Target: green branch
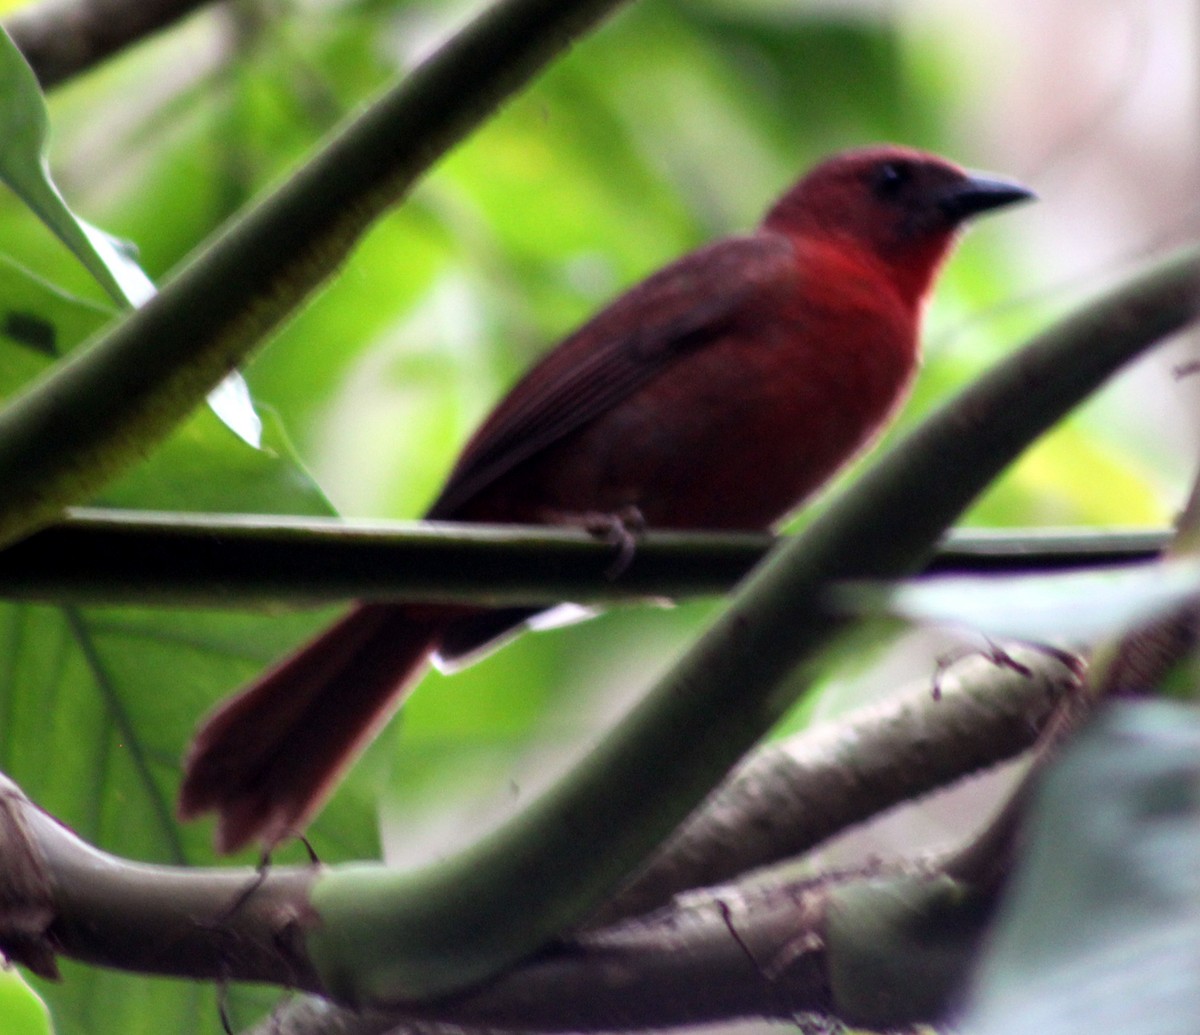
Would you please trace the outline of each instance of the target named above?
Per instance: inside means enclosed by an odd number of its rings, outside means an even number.
[[[826,589],[840,579],[900,577],[921,567],[950,523],[1023,449],[1134,356],[1195,318],[1200,307],[1200,251],[1192,250],[1146,272],[1033,341],[936,412],[830,505],[805,532],[769,557],[744,584],[730,608],[570,775],[501,829],[454,858],[408,874],[366,865],[333,869],[314,884],[313,903],[323,919],[306,942],[313,961],[331,993],[351,1003],[389,1002],[447,994],[492,976],[582,920],[683,820],[735,763],[808,690],[810,666],[846,623],[825,606]]]
[[[76,604],[232,607],[323,604],[352,599],[522,604],[559,602],[606,603],[660,597],[673,599],[726,593],[760,561],[776,540],[764,534],[652,532],[642,537],[628,566],[615,581],[606,574],[613,561],[612,547],[580,531],[556,528],[417,522],[353,522],[325,519],[81,509],[0,552],[0,599]],[[1168,531],[968,529],[952,532],[939,546],[926,571],[963,573],[1045,571],[1150,559],[1165,547]]]
[[[319,154],[171,278],[160,294],[95,342],[54,367],[0,411],[0,543],[7,543],[59,516],[65,506],[89,499],[113,476],[149,452],[286,316],[295,310],[338,267],[373,220],[401,198],[422,173],[559,52],[618,5],[621,0],[500,0],[328,142]]]
[[[0,598],[61,602],[189,604],[226,607],[265,604],[317,604],[357,598],[512,604],[613,601],[723,593],[759,561],[774,541],[766,534],[653,533],[640,540],[634,558],[616,581],[606,575],[614,560],[613,547],[578,529],[421,522],[350,522],[327,519],[87,510],[74,512],[68,521],[42,530],[0,552]]]

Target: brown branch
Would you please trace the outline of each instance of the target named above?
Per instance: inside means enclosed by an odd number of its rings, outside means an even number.
[[[806,853],[828,838],[891,808],[1010,758],[1031,746],[1063,697],[1078,685],[1078,673],[1056,657],[1031,648],[1011,648],[1014,665],[999,666],[984,656],[966,657],[939,679],[940,693],[935,699],[932,683],[921,683],[896,697],[754,752],[673,836],[639,874],[591,920],[593,924],[605,924],[661,906],[680,891],[734,879],[752,870]]]
[[[653,914],[567,939],[473,992],[437,1002],[360,1012],[316,1000],[289,1001],[256,1030],[261,1035],[413,1035],[430,1031],[529,1032],[595,1032],[663,1029],[748,1018],[790,1022],[805,1032],[828,1031],[828,1021],[805,1021],[805,1015],[836,1015],[854,1021],[860,1000],[878,1016],[882,1012],[869,1002],[873,989],[899,971],[911,978],[900,994],[889,994],[885,1026],[938,1019],[949,1008],[976,953],[996,900],[994,895],[980,896],[935,868],[918,862],[826,875],[812,880],[778,879],[750,890],[728,887],[697,894]]]
[[[211,0],[43,0],[16,10],[4,20],[4,26],[33,69],[43,89],[48,89],[90,68],[109,56],[174,23]]]
[[[995,823],[982,837],[936,864],[906,863],[804,879],[762,873],[753,885],[695,892],[659,911],[562,940],[500,978],[470,993],[431,1003],[398,1005],[396,1012],[345,1010],[319,1000],[289,1004],[267,1023],[276,1035],[379,1035],[386,1031],[478,1030],[559,1032],[671,1027],[750,1016],[789,1022],[811,1010],[887,1025],[938,1018],[952,1001],[1002,890],[995,859],[975,873],[965,865],[996,832]],[[302,931],[316,919],[307,905],[313,870],[274,870],[265,878],[250,872],[185,871],[134,865],[96,852],[35,808],[9,783],[0,797],[0,948],[48,974],[59,951],[108,966],[209,979],[232,976],[318,991],[321,984],[304,957]],[[976,658],[945,680],[940,701],[924,690],[896,708],[859,716],[837,735],[818,731],[801,738],[789,754],[818,759],[800,770],[816,783],[840,770],[854,774],[875,750],[887,750],[901,759],[893,775],[904,782],[908,759],[921,768],[940,752],[919,742],[931,733],[935,742],[960,724],[989,723],[987,697],[1002,709],[1015,691],[1031,695],[997,730],[1038,716],[1068,679],[1049,668],[1052,658],[1021,654],[1018,663],[1042,670],[1022,684],[1013,668],[992,669]],[[978,744],[956,753],[962,771],[986,746],[986,735],[971,731]],[[1016,826],[1005,822],[1000,846],[1010,845]],[[1011,854],[1002,852],[1000,870],[1006,875]],[[1022,740],[1016,725],[1003,735]],[[821,1030],[816,1020],[801,1030]]]
[[[834,889],[863,878],[862,874],[804,882],[792,881],[752,895],[728,888],[654,914],[570,939],[475,993],[405,1011],[417,1021],[432,1020],[486,1030],[583,1031],[644,1030],[750,1017],[788,1021],[801,1012],[831,1012],[834,1007],[827,982],[827,946],[822,934]]]
[[[805,1033],[830,1030],[825,1023],[806,1024],[802,1015],[828,1011],[832,1005],[824,972],[826,955],[820,932],[834,890],[855,879],[849,876],[822,884],[796,885],[775,897],[750,899],[732,892],[639,921],[569,940],[472,994],[434,1004],[389,1011],[353,1011],[313,998],[290,1001],[255,1030],[262,1035],[394,1035],[471,1030],[493,1032],[598,1032],[667,1028],[719,1018],[749,1016],[788,1021]]]

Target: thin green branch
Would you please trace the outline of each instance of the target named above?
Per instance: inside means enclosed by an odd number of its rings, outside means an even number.
[[[1068,570],[1151,560],[1159,556],[1173,538],[1171,529],[1039,528],[1009,528],[997,529],[963,528],[950,531],[922,570],[924,574],[1030,573]]]
[[[605,574],[612,564],[612,548],[581,532],[563,529],[414,522],[353,523],[329,519],[85,510],[76,510],[62,523],[42,530],[0,552],[0,599],[61,603],[236,607],[284,603],[305,605],[359,598],[502,604],[558,602],[605,603],[651,597],[679,598],[726,593],[763,558],[775,541],[761,534],[650,533],[640,540],[632,561],[616,581]],[[957,573],[1044,571],[1147,559],[1157,555],[1169,540],[1167,531],[1057,530],[956,530],[941,544],[926,570]]]
[[[96,342],[66,359],[0,410],[0,543],[5,543],[55,519],[66,506],[91,498],[106,481],[151,450],[274,328],[335,271],[370,224],[406,193],[423,172],[565,47],[616,7],[621,0],[499,0],[339,133],[275,193],[245,215],[167,282],[162,292]]]
[[[376,1003],[444,995],[495,974],[582,920],[685,818],[735,763],[809,689],[809,666],[846,624],[824,603],[830,584],[849,578],[888,578],[919,570],[948,526],[1019,452],[1138,353],[1194,319],[1200,306],[1200,250],[1192,250],[1142,274],[1036,339],[935,413],[827,508],[802,535],[775,552],[747,579],[728,610],[571,774],[509,823],[458,856],[409,874],[364,865],[331,871],[314,885],[313,900],[324,921],[308,938],[309,952],[333,994],[353,1003]]]
[[[613,548],[582,531],[554,528],[417,522],[353,523],[332,519],[91,511],[75,511],[69,521],[45,529],[0,552],[0,598],[52,601],[66,599],[96,603],[146,603],[227,606],[272,603],[314,604],[354,598],[459,601],[493,604],[574,601],[593,602],[723,593],[758,562],[773,542],[770,536],[754,534],[653,533],[641,540],[632,562],[617,581],[605,576],[613,561]]]

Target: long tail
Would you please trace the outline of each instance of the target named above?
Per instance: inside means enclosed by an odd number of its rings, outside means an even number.
[[[330,629],[207,716],[187,755],[177,811],[184,820],[212,810],[218,813],[216,844],[221,852],[233,851],[256,839],[268,847],[301,830],[331,790],[338,776],[390,715],[444,630],[461,609],[380,604],[358,605]]]

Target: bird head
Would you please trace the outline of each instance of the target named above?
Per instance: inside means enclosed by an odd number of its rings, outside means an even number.
[[[924,297],[963,224],[980,214],[1035,197],[1030,190],[1014,182],[989,175],[970,172],[940,156],[890,145],[845,152],[822,161],[781,197],[764,218],[764,227],[793,237],[831,242],[887,265],[896,283],[916,302]]]

